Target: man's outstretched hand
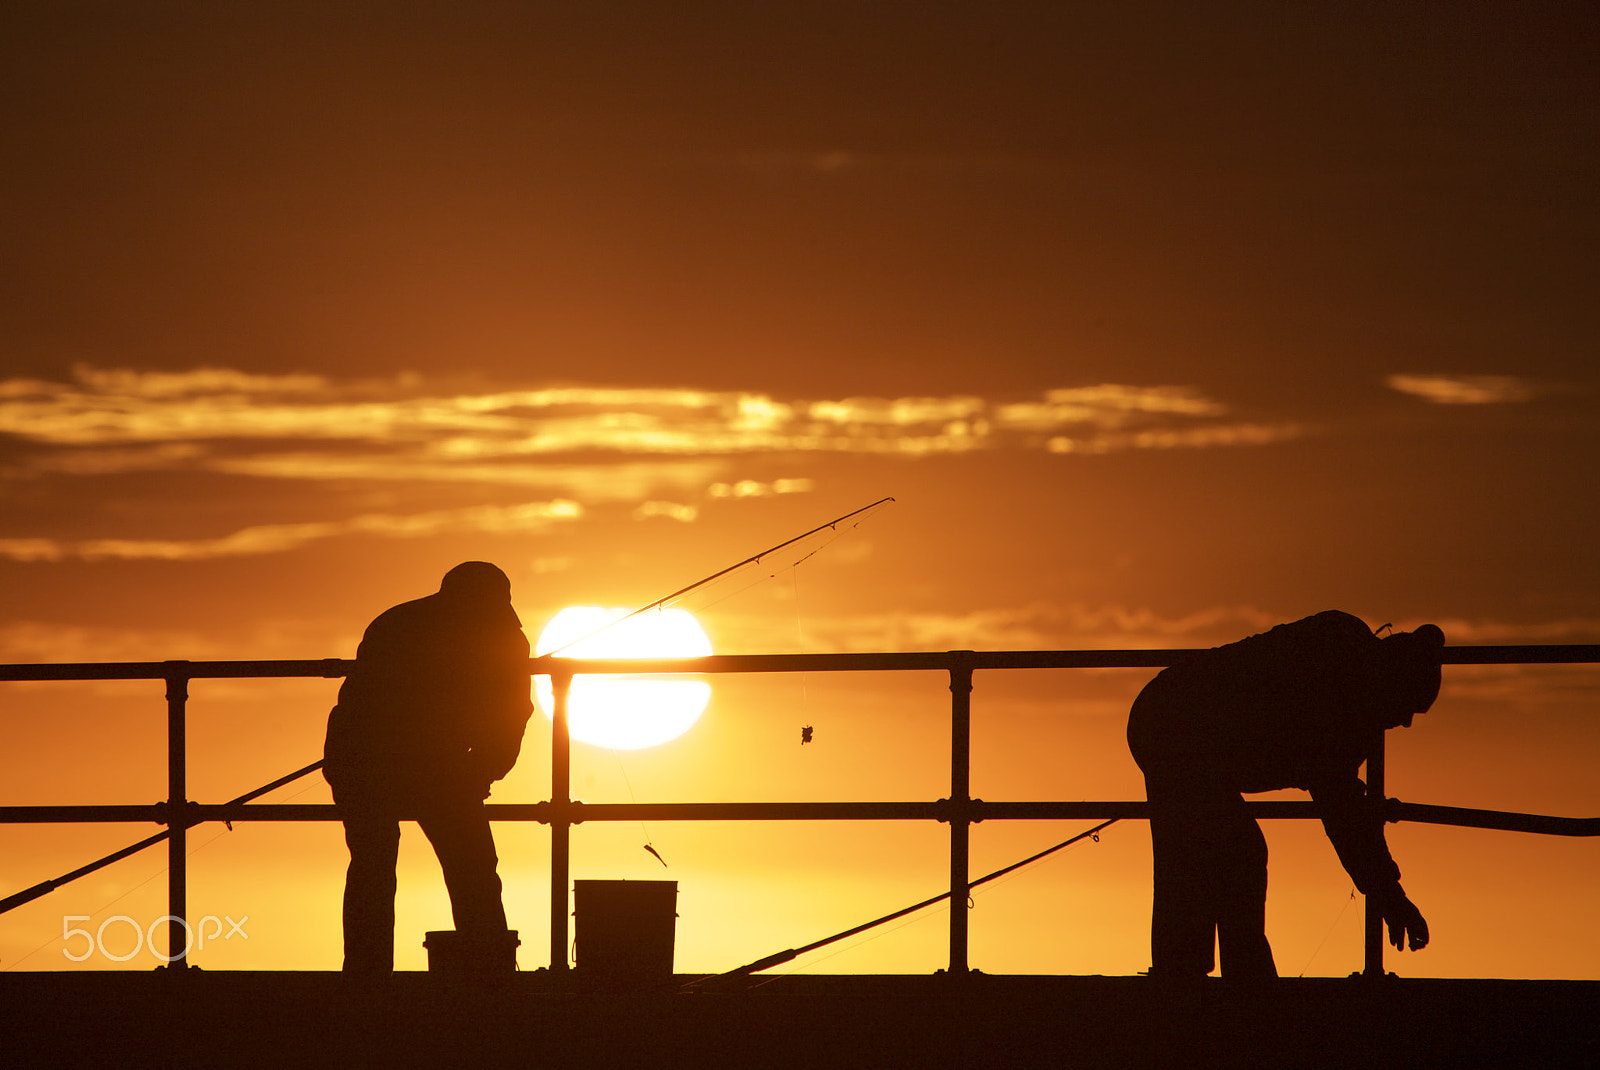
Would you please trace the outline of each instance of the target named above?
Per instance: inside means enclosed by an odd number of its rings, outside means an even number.
[[[1427,945],[1429,938],[1428,926],[1421,913],[1403,891],[1396,887],[1393,893],[1382,900],[1380,904],[1383,918],[1388,927],[1390,944],[1398,949],[1420,950]]]

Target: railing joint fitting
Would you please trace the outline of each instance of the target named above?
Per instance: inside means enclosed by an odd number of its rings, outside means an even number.
[[[934,801],[935,820],[941,823],[949,823],[956,819],[969,824],[981,823],[982,816],[974,816],[974,812],[984,805],[983,800],[975,798],[960,800],[949,798],[942,798]]]
[[[154,803],[152,809],[155,822],[173,828],[175,823],[171,820],[173,808],[171,800],[162,799]],[[183,817],[182,828],[186,829],[202,823],[199,817],[200,805],[197,801],[186,800],[180,804]]]

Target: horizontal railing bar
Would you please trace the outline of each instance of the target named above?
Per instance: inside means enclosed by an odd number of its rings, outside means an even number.
[[[175,677],[187,679],[224,678],[342,678],[354,664],[353,660],[328,658],[308,660],[200,661],[9,664],[0,665],[0,681],[169,679]]]
[[[558,661],[563,671],[575,674],[729,673],[742,672],[923,670],[947,670],[954,667],[979,669],[1056,668],[1163,668],[1206,652],[1206,648],[1156,649],[908,652],[886,653],[713,655],[699,658],[653,659],[591,659],[539,657],[530,661],[533,674],[547,674]],[[1442,661],[1447,664],[1600,663],[1600,644],[1514,645],[1444,647]]]
[[[528,659],[530,675],[548,674],[559,664],[560,672],[578,674],[752,673],[827,671],[852,671],[1047,668],[1162,668],[1204,652],[1197,648],[1137,650],[971,651],[815,654],[730,654],[691,658],[651,659],[588,659],[540,657]],[[245,678],[258,677],[336,678],[346,676],[354,660],[328,658],[311,660],[116,662],[0,665],[0,681]],[[1600,663],[1600,644],[1566,644],[1562,645],[1493,645],[1444,647],[1442,657],[1445,664],[1561,664]]]
[[[870,802],[588,803],[575,801],[564,806],[566,820],[575,823],[598,821],[948,820],[952,808],[948,800],[921,802]],[[1146,816],[1146,802],[994,802],[972,801],[965,810],[968,820],[1021,819],[1140,818]],[[0,806],[0,824],[13,823],[147,821],[161,823],[165,816],[164,804],[137,806]],[[334,804],[206,804],[190,802],[185,810],[190,825],[210,821],[340,821],[340,808]],[[554,814],[554,803],[487,803],[485,808],[491,821],[533,821],[547,824]],[[1253,801],[1247,804],[1264,817],[1298,816],[1314,818],[1313,803],[1298,801]]]
[[[529,659],[529,675],[544,675],[559,667],[561,672],[601,674],[789,672],[815,671],[945,670],[960,662],[979,668],[1041,667],[1161,667],[1195,652],[1186,650],[1115,650],[1109,651],[967,652],[911,652],[820,654],[734,654],[687,658],[649,659],[589,659],[540,657]],[[0,665],[0,681],[57,680],[164,679],[177,675],[190,679],[266,677],[332,678],[346,676],[354,660],[330,659],[286,661],[194,661],[16,664]]]
[[[1195,650],[1090,650],[1082,651],[960,651],[881,653],[712,655],[698,658],[626,659],[534,658],[530,662],[533,674],[548,674],[558,665],[562,672],[575,674],[765,673],[774,672],[852,671],[947,671],[953,668],[993,669],[1000,668],[1047,668],[1162,667],[1200,652]]]
[[[570,820],[576,823],[592,821],[812,820],[942,820],[948,817],[948,802],[842,802],[819,802],[671,803],[595,803],[575,802],[569,805]],[[496,818],[491,805],[491,820]]]
[[[164,804],[81,804],[77,805],[16,805],[0,806],[0,824],[25,823],[114,823],[145,822],[163,825]]]
[[[716,655],[697,658],[661,659],[590,659],[541,657],[530,660],[533,674],[546,674],[557,660],[564,671],[576,674],[721,673],[746,672],[916,670],[1052,668],[1163,668],[1206,652],[1206,648],[1003,651],[965,651],[889,653]],[[1519,645],[1444,647],[1442,661],[1447,664],[1600,663],[1600,644]]]
[[[568,803],[564,818],[570,822],[625,821],[948,820],[952,808],[948,800],[924,802]],[[1581,837],[1600,835],[1600,819],[1528,814],[1387,800],[1387,820]],[[1142,819],[1148,816],[1148,802],[1138,801],[973,801],[964,810],[969,820],[1067,820]],[[165,805],[0,806],[0,823],[64,823],[165,822]],[[186,811],[190,825],[211,821],[338,821],[341,813],[335,804],[189,804]],[[1258,819],[1315,819],[1320,815],[1317,803],[1307,800],[1248,800],[1244,806]],[[552,802],[486,804],[489,820],[549,823],[555,811]]]
[[[531,660],[531,671],[537,675],[547,674],[558,664],[562,672],[575,674],[690,674],[883,671],[948,671],[961,666],[976,669],[1011,668],[1050,668],[1163,667],[1198,652],[1182,650],[1114,651],[954,652],[713,655],[697,658],[653,659],[617,659],[539,658]]]
[[[1579,837],[1600,836],[1600,818],[1581,818],[1527,814],[1406,802],[1391,798],[1387,803],[1386,816],[1389,821],[1403,821],[1484,829]]]

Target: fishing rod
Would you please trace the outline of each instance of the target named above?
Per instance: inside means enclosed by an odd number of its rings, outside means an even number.
[[[580,638],[542,656],[548,657],[623,621],[666,604],[704,585],[806,538],[894,500],[889,496],[855,510],[760,552],[640,608]],[[168,839],[177,823],[175,818],[172,827],[61,876],[38,884],[0,901],[0,915],[38,898],[62,886]],[[229,801],[226,805],[243,804],[321,769],[325,761],[319,760]],[[199,822],[183,824],[185,829]]]
[[[168,839],[180,821],[174,820],[168,829],[61,876],[44,882],[0,900],[0,914],[38,898],[62,886]],[[321,768],[324,763],[320,759],[312,764],[244,794],[228,802],[229,806],[243,804]],[[201,823],[197,821],[182,822],[182,827],[186,829]],[[231,822],[225,822],[231,831]]]
[[[698,589],[753,563],[758,563],[767,556],[830,528],[837,530],[838,525],[893,501],[894,497],[885,497],[868,505],[849,512],[757,553],[621,616],[606,622],[589,632],[539,655],[540,659],[551,658],[644,613],[663,607]],[[642,847],[665,867],[667,863],[660,853],[649,841],[648,831],[641,820],[641,829],[645,829],[646,842]],[[821,550],[820,546],[795,563],[794,567]],[[633,790],[629,784],[630,797]]]
[[[709,978],[716,979],[749,975],[790,961],[801,955],[866,931],[949,898],[951,893],[947,891],[936,896],[839,933],[797,948],[785,950]],[[1097,838],[1100,832],[1120,819],[1113,818],[1042,851],[967,883],[970,889],[998,878],[1089,837]]]
[[[662,607],[693,591],[752,563],[757,563],[771,554],[829,528],[836,529],[839,524],[895,500],[892,496],[883,498],[868,505],[852,511],[742,560],[605,624],[591,632],[544,653],[541,657],[552,657],[611,628],[651,610]]]

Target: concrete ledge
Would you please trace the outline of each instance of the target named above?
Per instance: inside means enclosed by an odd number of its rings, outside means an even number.
[[[334,973],[167,971],[0,973],[0,1046],[9,1065],[225,1066],[698,1066],[952,1066],[1221,1067],[1600,1065],[1600,981],[1285,979],[1261,988],[1242,988],[1214,979],[1179,989],[1164,989],[1144,977],[972,976],[795,976],[711,984],[686,975],[653,990],[589,989],[539,970],[485,983],[464,983],[421,972],[363,982]]]

